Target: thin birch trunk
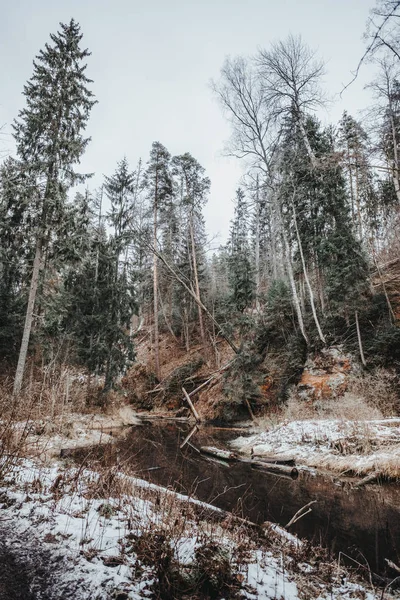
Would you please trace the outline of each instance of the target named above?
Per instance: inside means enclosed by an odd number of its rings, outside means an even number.
[[[208,317],[215,326],[219,333],[237,355],[239,350],[231,339],[223,332],[221,327],[214,317],[203,303],[197,296],[191,287],[189,287],[179,274],[173,268],[164,257],[157,249],[156,247],[148,243],[147,245],[156,257],[164,264],[167,269],[182,286],[186,290],[190,296]]]
[[[398,153],[397,142],[397,138],[392,108],[391,103],[389,103],[390,117],[392,134],[393,148],[393,154],[394,158],[392,168],[392,176],[394,184],[396,195],[399,202],[400,200],[400,192],[399,169]]]
[[[308,275],[305,262],[301,239],[298,228],[295,207],[292,199],[292,208],[295,228],[299,249],[303,271],[305,282],[307,286],[309,294],[310,303],[314,320],[316,325],[319,336],[322,342],[326,345],[326,340],[321,329],[315,306],[314,296],[313,292]]]
[[[367,365],[364,354],[359,324],[358,313],[358,311],[355,311],[355,319],[356,323],[357,335],[359,347],[361,361],[364,367],[368,366]]]
[[[389,311],[389,314],[395,323],[396,317],[391,304],[387,291],[385,284],[383,279],[381,270],[377,261],[374,249],[372,249],[372,252],[373,258],[378,274],[384,293]]]
[[[13,395],[15,396],[19,394],[21,390],[26,361],[27,354],[33,319],[33,313],[36,299],[42,256],[42,238],[40,233],[36,243],[35,254],[31,281],[27,308],[23,334],[19,356],[15,377],[13,391]]]
[[[308,337],[306,333],[300,304],[295,282],[294,277],[293,270],[291,262],[291,257],[290,248],[286,233],[282,224],[282,237],[284,245],[284,255],[286,259],[286,265],[292,292],[293,299],[300,329],[300,330],[307,345],[309,345]]]
[[[298,123],[300,130],[301,135],[306,148],[307,153],[310,159],[313,168],[317,168],[317,160],[314,151],[313,151],[310,143],[308,137],[306,130],[304,126],[302,115],[300,110],[298,108]]]
[[[357,210],[357,221],[359,236],[359,240],[361,241],[363,237],[362,223],[361,214],[361,210],[359,192],[359,178],[357,165],[356,163],[355,176],[356,181],[355,184],[355,188],[356,194],[355,194]]]
[[[256,309],[260,311],[260,292],[261,294],[260,283],[261,279],[260,274],[260,213],[259,190],[259,179],[257,174],[256,187],[256,213],[255,248],[255,259],[256,281]]]
[[[354,226],[355,224],[354,200],[353,178],[353,176],[351,164],[351,158],[349,144],[347,140],[347,159],[348,163],[349,179],[350,196],[351,204],[351,208],[352,222]]]
[[[195,284],[195,289],[198,300],[200,300],[200,290],[198,274],[196,252],[194,234],[193,220],[193,216],[191,213],[190,222],[190,234],[191,240],[192,258],[193,272]],[[205,352],[206,348],[206,340],[204,327],[202,310],[200,306],[201,305],[197,305],[198,310],[198,314],[200,333],[203,349]]]

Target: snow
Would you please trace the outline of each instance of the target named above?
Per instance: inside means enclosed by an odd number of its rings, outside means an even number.
[[[223,512],[214,507],[135,478],[126,477],[126,482],[132,485],[132,492],[123,494],[118,497],[100,498],[90,493],[99,475],[89,470],[66,469],[61,463],[45,468],[30,459],[19,463],[9,475],[7,484],[0,488],[0,531],[14,553],[29,552],[33,548],[40,548],[47,553],[46,562],[56,580],[57,598],[64,598],[105,600],[115,596],[117,590],[125,593],[127,598],[134,600],[148,598],[156,574],[155,569],[142,563],[135,552],[126,552],[131,538],[161,529],[169,532],[175,556],[181,565],[189,565],[193,562],[196,550],[206,537],[215,542],[233,556],[237,545],[247,538],[242,530],[239,538],[219,524],[195,521],[188,516],[183,517],[183,507],[194,505],[219,513]],[[249,600],[264,599],[299,600],[304,597],[303,587],[313,574],[315,568],[305,562],[294,577],[291,567],[290,549],[302,545],[295,537],[276,525],[268,531],[273,531],[278,541],[277,551],[262,549],[248,539],[248,556],[239,566],[242,582],[242,595]],[[322,599],[354,598],[359,590],[365,594],[364,599],[371,600],[376,596],[355,583],[342,583],[342,570],[339,577],[329,585],[320,583],[316,594],[307,597]],[[161,494],[164,498],[156,503],[153,497]],[[112,558],[116,566],[109,566]]]
[[[385,465],[390,469],[396,468],[396,462],[400,470],[400,420],[395,418],[366,421],[327,420],[301,420],[290,422],[284,422],[267,431],[261,431],[251,436],[238,438],[230,443],[232,447],[247,454],[253,452],[255,456],[270,456],[294,458],[299,465],[332,468],[341,471],[349,468],[360,473],[376,470],[381,470],[385,473]]]
[[[13,424],[13,429],[22,433],[24,440],[24,449],[27,455],[40,457],[41,461],[59,456],[62,449],[80,448],[103,444],[108,444],[114,442],[113,431],[118,430],[121,438],[124,430],[128,432],[130,426],[141,425],[141,421],[133,409],[128,406],[122,406],[111,415],[103,414],[91,414],[71,413],[58,415],[53,418],[48,417],[40,420],[18,422]]]

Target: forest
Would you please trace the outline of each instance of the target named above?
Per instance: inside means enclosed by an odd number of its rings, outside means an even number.
[[[91,140],[86,133],[92,110],[102,99],[94,96],[84,32],[74,19],[60,25],[34,59],[32,75],[22,88],[24,103],[12,125],[16,154],[4,156],[0,165],[0,402],[1,408],[0,481],[22,467],[15,464],[34,437],[62,435],[61,456],[80,444],[70,431],[87,418],[112,419],[126,410],[152,418],[195,419],[197,430],[205,421],[224,428],[250,419],[255,436],[234,441],[234,449],[247,456],[279,454],[278,439],[261,437],[282,419],[288,447],[274,471],[294,475],[294,463],[362,478],[361,487],[372,481],[397,481],[400,476],[398,419],[400,407],[400,33],[400,1],[378,0],[365,26],[365,52],[341,93],[347,94],[362,68],[374,74],[368,85],[372,104],[357,116],[344,111],[339,122],[324,124],[320,113],[333,102],[324,89],[325,63],[299,34],[255,48],[253,56],[228,57],[208,89],[231,128],[224,152],[243,166],[243,177],[238,181],[228,239],[216,249],[206,229],[204,212],[213,182],[188,147],[174,157],[162,141],[154,141],[136,165],[126,155],[110,167],[100,186],[91,187],[92,173],[82,173],[79,165]],[[279,598],[271,595],[238,596],[241,580],[222,560],[217,568],[230,573],[216,585],[205,565],[208,554],[196,554],[196,564],[209,574],[189,583],[171,567],[175,561],[164,556],[165,532],[153,544],[149,524],[141,570],[159,560],[151,598]],[[399,570],[397,545],[383,571],[381,556],[375,569],[390,595],[389,582]],[[329,442],[329,457],[292,449],[310,440],[318,446]],[[389,457],[378,455],[387,424],[395,444]],[[49,487],[55,498],[74,481],[63,473]],[[94,498],[110,493],[110,473],[101,475],[101,491]],[[125,541],[139,557],[145,542]],[[243,512],[240,517],[246,526],[254,527],[254,515]],[[354,422],[364,418],[370,429],[361,435]],[[39,495],[46,480],[50,474],[33,479]],[[333,597],[348,598],[352,592],[336,590]],[[312,418],[330,418],[313,429]],[[101,511],[115,511],[103,503],[92,510]],[[221,460],[237,460],[237,455],[218,455]],[[114,598],[142,598],[123,592]],[[191,431],[180,447],[193,447],[189,442]],[[308,418],[307,425],[292,425]]]
[[[110,171],[99,189],[90,189],[90,174],[79,173],[78,164],[90,141],[84,134],[95,100],[85,71],[89,51],[83,49],[81,27],[73,21],[62,26],[34,61],[33,75],[24,88],[26,104],[12,124],[18,154],[2,161],[0,177],[1,242],[0,299],[1,304],[0,347],[2,371],[13,383],[13,396],[20,394],[29,369],[51,370],[54,376],[65,364],[83,369],[97,383],[102,376],[102,398],[117,385],[135,358],[134,316],[151,331],[154,379],[161,381],[159,336],[166,331],[187,350],[200,342],[202,358],[218,367],[217,338],[225,338],[237,356],[224,388],[228,402],[258,402],[261,363],[271,370],[279,363],[274,401],[283,402],[289,385],[297,380],[309,351],[340,344],[358,355],[364,367],[398,366],[400,341],[397,325],[398,299],[391,288],[396,277],[398,236],[400,101],[395,4],[390,2],[383,5],[389,16],[378,32],[371,28],[365,59],[375,63],[377,76],[370,84],[375,102],[362,120],[344,112],[339,123],[323,127],[314,113],[327,102],[321,83],[325,65],[300,37],[291,36],[257,52],[252,58],[240,57],[226,59],[219,79],[212,84],[213,92],[231,125],[232,135],[226,151],[244,161],[246,172],[236,191],[234,216],[226,245],[207,253],[208,241],[202,212],[211,184],[202,166],[188,151],[173,157],[161,142],[153,142],[148,159],[132,167],[125,156]]]

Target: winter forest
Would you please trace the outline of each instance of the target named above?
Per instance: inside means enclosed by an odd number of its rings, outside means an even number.
[[[246,460],[273,455],[275,467],[283,477],[301,471],[300,465],[379,482],[393,497],[400,474],[398,425],[400,407],[400,1],[379,0],[370,15],[366,14],[364,53],[340,92],[345,96],[362,70],[371,72],[368,108],[357,115],[344,111],[339,121],[326,124],[320,115],[333,101],[323,87],[328,66],[302,35],[290,34],[256,49],[251,56],[233,56],[220,65],[220,74],[209,85],[209,93],[230,125],[223,152],[241,164],[243,175],[238,181],[228,239],[216,248],[206,227],[204,212],[213,183],[189,146],[173,157],[162,139],[143,149],[142,159],[132,165],[129,155],[110,165],[101,186],[92,186],[93,173],[82,172],[80,163],[91,141],[86,132],[95,105],[103,101],[94,95],[90,70],[91,53],[85,44],[85,30],[74,19],[58,24],[33,60],[32,77],[21,83],[24,105],[11,124],[16,153],[5,153],[0,164],[0,482],[28,468],[19,462],[28,456],[34,461],[52,447],[68,457],[73,449],[102,443],[87,418],[98,418],[106,438],[108,430],[129,411],[129,426],[143,413],[149,418],[192,420],[198,430],[207,421],[222,429],[250,422],[251,437],[235,439],[229,450],[207,450],[224,461],[233,448]],[[184,578],[175,558],[164,559],[165,539],[150,540],[153,525],[146,524],[146,555],[142,543],[129,537],[150,596],[116,582],[97,598],[318,598],[305,582],[288,577],[286,591],[268,592],[272,574],[266,575],[264,587],[257,583],[247,560],[246,578],[239,577],[245,558],[222,557],[215,567],[215,540],[194,550],[193,569]],[[365,598],[396,594],[388,582],[398,578],[399,546],[388,541],[371,569],[377,578],[369,581],[361,567],[357,571],[363,586],[378,585]],[[101,471],[101,492],[91,509],[112,520],[110,472]],[[331,571],[318,574],[334,598],[351,598],[354,590],[335,583]],[[58,502],[72,481],[64,474],[48,484]],[[0,598],[41,598],[33,589],[14,596],[0,574]],[[201,431],[184,431],[182,446],[189,451]],[[240,513],[241,527],[254,526],[253,511]],[[91,433],[87,444],[75,436],[76,423]],[[90,580],[75,598],[94,598]],[[238,539],[237,521],[222,535]],[[37,494],[54,474],[38,477]],[[287,529],[303,515],[285,519]],[[383,437],[392,435],[381,457]],[[36,447],[35,460],[26,448]],[[0,547],[0,568],[5,555]]]

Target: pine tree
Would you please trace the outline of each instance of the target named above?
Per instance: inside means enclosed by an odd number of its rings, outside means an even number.
[[[369,163],[368,136],[361,124],[345,111],[339,124],[338,144],[344,155],[343,165],[347,178],[352,221],[359,240],[363,242],[364,234],[377,229],[379,218],[377,199],[373,183],[373,175]]]
[[[121,350],[124,346],[124,341],[123,329],[129,327],[129,323],[136,305],[134,291],[134,274],[129,261],[129,248],[133,238],[132,225],[134,217],[133,210],[133,199],[135,187],[136,173],[130,171],[125,157],[117,166],[115,173],[110,177],[106,177],[104,188],[111,203],[111,210],[108,215],[108,221],[115,231],[108,241],[108,254],[110,262],[114,256],[114,269],[113,274],[109,273],[108,280],[110,297],[108,303],[108,355],[105,370],[105,381],[104,392],[109,391],[113,385],[116,375],[121,371]],[[134,348],[129,340],[127,351],[130,357]]]
[[[129,332],[130,319],[136,307],[133,288],[126,274],[121,273],[116,281],[115,274],[115,244],[113,240],[107,240],[106,231],[103,229],[92,237],[90,249],[79,269],[71,270],[66,280],[65,285],[69,300],[63,322],[64,329],[72,336],[78,364],[84,366],[92,373],[105,376],[104,392],[109,391],[113,386],[117,377],[124,373],[134,358],[134,348]]]
[[[18,355],[18,346],[22,332],[25,303],[25,288],[31,256],[32,228],[31,224],[33,215],[30,209],[30,196],[35,183],[29,180],[26,172],[22,171],[20,163],[13,159],[7,159],[0,168],[0,356],[14,360]]]
[[[251,263],[251,259],[249,241],[249,214],[247,202],[243,191],[240,187],[236,192],[236,199],[234,216],[231,227],[230,236],[228,244],[229,252],[229,277],[233,304],[239,312],[243,312],[245,308],[250,306],[255,294],[255,288]]]
[[[84,60],[89,56],[89,52],[80,48],[82,36],[79,25],[72,19],[69,24],[61,24],[61,30],[56,34],[51,34],[52,45],[46,44],[45,49],[41,50],[34,63],[33,75],[24,88],[26,107],[20,111],[18,119],[14,122],[14,135],[17,146],[17,152],[24,168],[35,181],[35,189],[32,198],[36,213],[35,252],[25,323],[17,369],[14,384],[14,394],[18,393],[21,388],[31,330],[42,259],[47,246],[52,226],[59,221],[60,209],[65,202],[67,189],[78,182],[84,181],[86,177],[75,172],[74,167],[80,160],[89,140],[82,135],[86,127],[91,109],[95,102],[87,86],[91,81],[86,77]]]
[[[144,174],[144,185],[147,191],[153,217],[153,236],[152,243],[154,248],[158,249],[158,232],[160,216],[160,212],[169,201],[172,195],[172,181],[170,171],[170,155],[166,148],[159,142],[154,142],[151,150],[147,168]],[[154,345],[155,373],[157,378],[160,379],[161,375],[159,352],[159,308],[158,289],[159,285],[158,278],[159,268],[157,256],[154,253],[153,262],[153,301],[154,323]]]
[[[188,259],[192,272],[193,287],[196,295],[199,300],[201,299],[200,284],[200,264],[202,257],[202,251],[201,249],[204,230],[204,224],[202,214],[202,209],[207,200],[207,195],[210,188],[210,182],[209,178],[205,176],[205,169],[188,152],[183,155],[174,157],[173,160],[173,171],[178,180],[178,184],[181,191],[181,201],[182,215],[186,222],[184,229],[188,233],[187,241]],[[206,349],[206,341],[202,310],[199,306],[197,307],[200,335],[202,341],[203,349]]]

